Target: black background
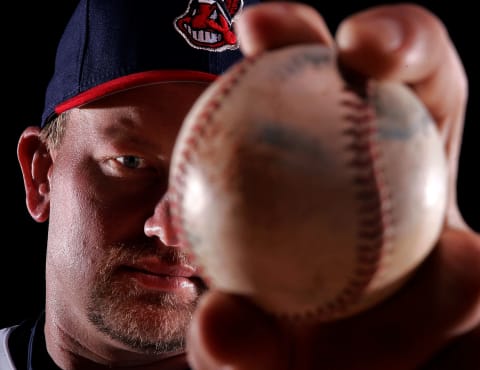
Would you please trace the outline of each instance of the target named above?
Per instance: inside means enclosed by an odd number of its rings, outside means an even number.
[[[1,308],[0,327],[36,314],[43,307],[44,291],[44,263],[46,239],[46,224],[36,224],[27,213],[25,205],[25,195],[16,155],[17,138],[26,126],[38,124],[42,110],[44,89],[52,72],[55,48],[64,26],[77,1],[70,0],[56,1],[12,2],[8,12],[4,9],[2,27],[2,118],[2,150],[7,164],[6,171],[2,171],[3,219],[4,242],[1,248],[0,303]],[[477,159],[480,153],[476,140],[480,137],[479,123],[480,87],[478,68],[480,60],[477,53],[479,33],[477,16],[471,5],[459,2],[417,1],[431,10],[445,23],[463,61],[470,83],[470,93],[459,168],[458,190],[460,208],[467,221],[475,230],[480,231],[480,218],[477,210],[480,204],[480,194],[475,190],[480,189],[480,180],[477,174]],[[311,1],[324,16],[332,31],[344,17],[354,12],[387,1],[356,1],[354,6],[339,0]]]

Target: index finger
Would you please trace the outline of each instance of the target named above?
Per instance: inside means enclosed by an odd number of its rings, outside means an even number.
[[[398,81],[410,85],[426,106],[437,124],[445,145],[449,168],[449,192],[448,223],[462,228],[466,226],[459,213],[456,198],[456,187],[458,163],[468,92],[468,84],[463,65],[444,25],[434,14],[421,6],[408,4],[375,7],[356,14],[344,20],[337,29],[336,38],[341,62],[349,68],[361,74],[381,80],[385,79]]]

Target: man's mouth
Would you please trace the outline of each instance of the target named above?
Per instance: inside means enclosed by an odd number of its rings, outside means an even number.
[[[148,289],[166,292],[171,292],[189,290],[196,290],[201,286],[205,286],[200,277],[196,273],[196,269],[189,265],[183,264],[173,265],[164,263],[157,258],[146,258],[137,261],[133,264],[126,265],[122,266],[121,270],[123,274],[134,280],[142,286]]]

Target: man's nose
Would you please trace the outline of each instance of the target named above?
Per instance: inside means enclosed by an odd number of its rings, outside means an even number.
[[[158,237],[162,243],[168,246],[179,246],[179,238],[172,222],[171,211],[170,209],[171,205],[169,198],[168,191],[156,205],[153,215],[148,218],[145,223],[144,230],[145,234],[149,237]]]

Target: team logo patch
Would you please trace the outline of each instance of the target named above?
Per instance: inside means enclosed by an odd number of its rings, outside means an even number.
[[[238,41],[233,29],[233,23],[243,8],[243,0],[190,0],[186,11],[180,16],[175,19],[174,24],[176,29],[192,47],[212,51],[221,51],[238,48]]]

